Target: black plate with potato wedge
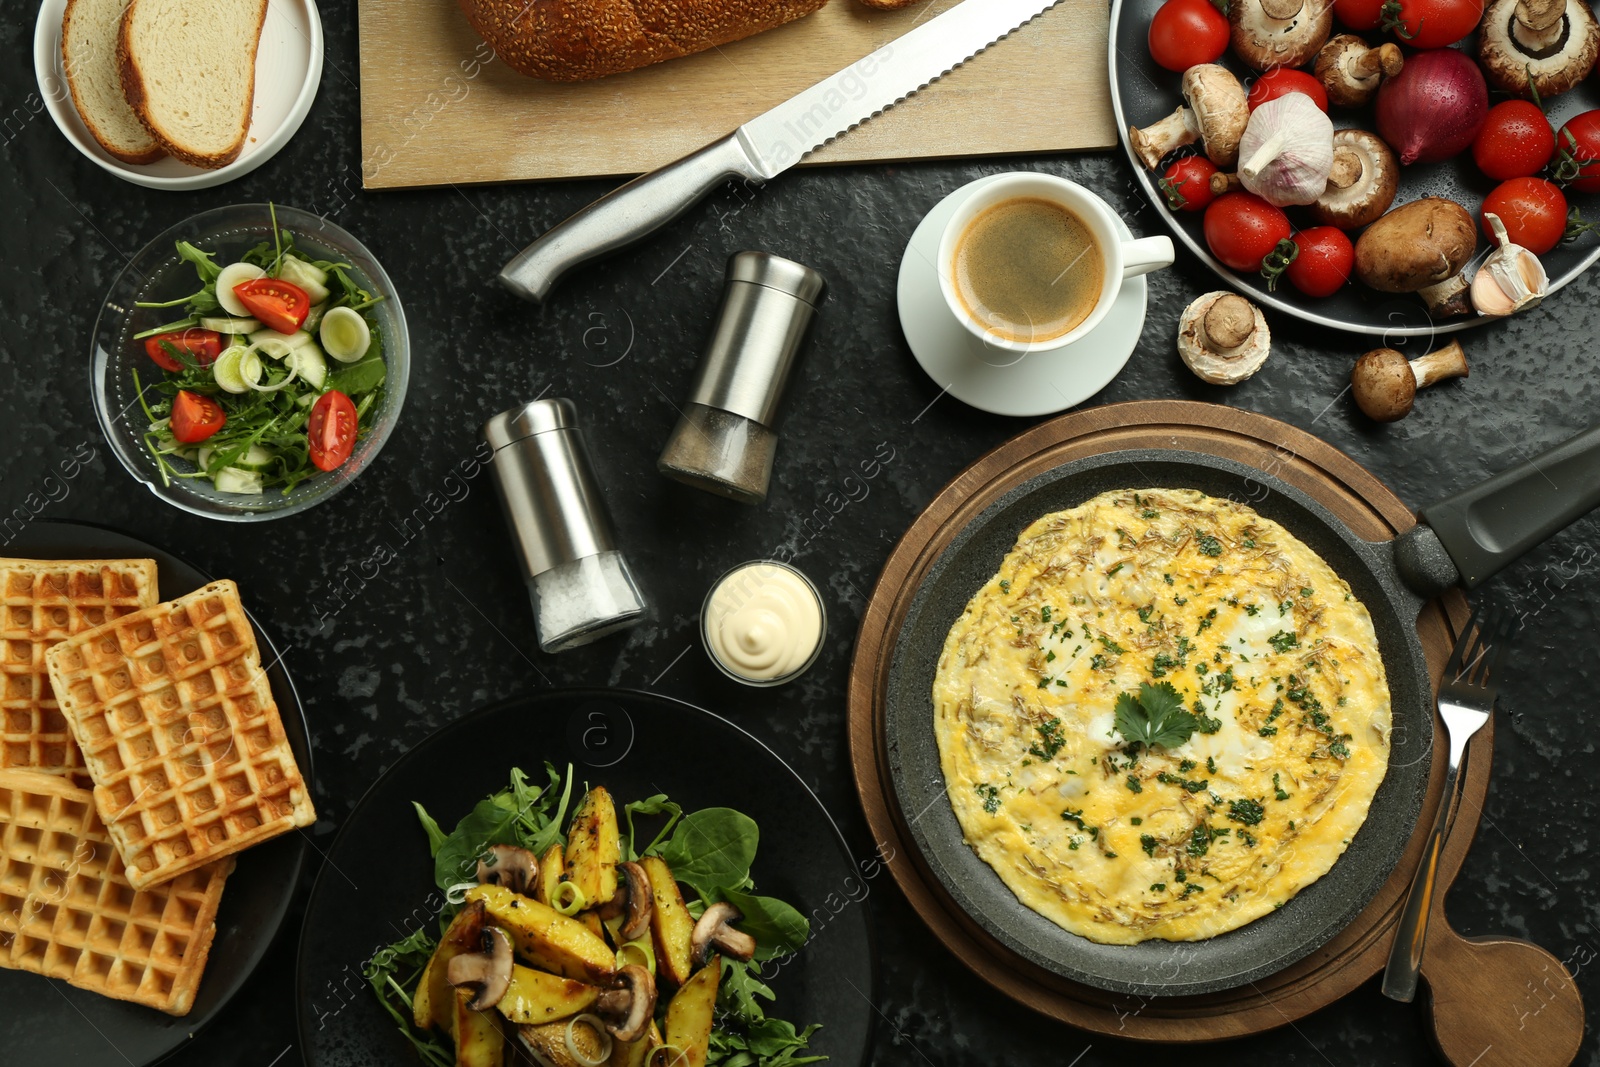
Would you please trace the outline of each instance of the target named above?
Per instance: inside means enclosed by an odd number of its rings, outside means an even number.
[[[871,1037],[874,961],[866,904],[878,863],[857,863],[826,810],[793,771],[754,737],[710,712],[657,695],[612,689],[571,689],[520,698],[471,714],[431,736],[400,759],[364,796],[339,832],[312,893],[302,934],[297,993],[301,1047],[313,1067],[422,1064],[432,1067],[488,1067],[532,1062],[567,1067],[699,1067],[724,1063],[861,1063]]]

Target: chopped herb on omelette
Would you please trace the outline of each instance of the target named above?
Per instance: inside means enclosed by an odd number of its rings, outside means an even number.
[[[1025,904],[1068,930],[1101,943],[1204,939],[1237,928],[1275,909],[1328,871],[1362,824],[1389,762],[1390,697],[1370,615],[1325,562],[1284,528],[1241,504],[1188,490],[1117,490],[1032,524],[948,634],[933,688],[935,728],[952,806],[968,842]]]

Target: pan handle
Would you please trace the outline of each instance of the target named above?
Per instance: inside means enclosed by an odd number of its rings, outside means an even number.
[[[1470,589],[1477,586],[1535,546],[1600,505],[1600,428],[1599,424],[1531,460],[1510,469],[1474,487],[1423,509],[1419,515],[1419,528],[1403,536],[1396,552],[1419,557],[1429,556],[1425,526],[1454,563],[1461,584]]]

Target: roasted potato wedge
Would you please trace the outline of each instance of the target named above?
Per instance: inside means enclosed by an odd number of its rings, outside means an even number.
[[[611,1056],[606,1067],[644,1067],[652,1049],[659,1047],[663,1042],[661,1032],[653,1022],[648,1034],[636,1041],[630,1043],[614,1042]]]
[[[517,951],[541,969],[569,978],[597,985],[609,985],[616,974],[614,953],[602,938],[597,938],[582,922],[562,915],[553,908],[499,886],[479,885],[466,891],[466,902],[483,901],[489,921],[508,932]]]
[[[486,909],[481,904],[464,908],[455,916],[425,968],[413,998],[413,1020],[416,1026],[425,1030],[435,1026],[452,1035],[455,1022],[454,991],[447,981],[446,972],[450,960],[461,953],[478,951]]]
[[[617,890],[617,864],[621,861],[619,832],[614,802],[605,787],[596,786],[587,793],[574,813],[569,829],[566,851],[566,876],[582,892],[585,908],[597,907],[611,901]]]
[[[518,1028],[518,1037],[535,1055],[538,1062],[558,1067],[581,1067],[580,1063],[566,1048],[567,1021]],[[595,1060],[604,1049],[605,1036],[586,1022],[572,1027],[574,1045],[590,1060]]]
[[[688,911],[676,881],[667,863],[659,857],[649,856],[640,861],[651,884],[654,903],[651,925],[657,960],[657,976],[676,986],[682,986],[692,976],[691,945],[695,920]]]
[[[456,1067],[503,1067],[505,1059],[504,1038],[492,1013],[477,1012],[466,1006],[473,996],[472,990],[454,990],[455,1013]]]
[[[585,911],[574,917],[579,921],[597,937],[608,944],[610,943],[604,923],[595,911]]]
[[[558,842],[550,846],[540,860],[538,877],[536,882],[534,896],[538,902],[553,905],[555,888],[565,875],[565,864],[563,846]]]
[[[679,1062],[680,1067],[704,1067],[708,1055],[710,1038],[714,1023],[714,1013],[721,971],[721,959],[713,956],[706,966],[696,973],[678,991],[669,1003],[666,1016],[666,1043],[684,1052]]]
[[[594,986],[516,964],[513,969],[510,987],[495,1007],[511,1022],[520,1025],[535,1025],[563,1020],[586,1010],[593,1004],[600,991]]]

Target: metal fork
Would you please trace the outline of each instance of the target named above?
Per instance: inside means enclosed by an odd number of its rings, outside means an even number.
[[[1513,614],[1504,608],[1496,605],[1477,609],[1461,633],[1444,672],[1438,703],[1449,743],[1447,772],[1437,817],[1426,842],[1421,863],[1413,879],[1384,974],[1382,992],[1393,1000],[1411,1002],[1416,993],[1440,858],[1454,800],[1462,758],[1468,741],[1490,718],[1498,690],[1490,683],[1517,624]]]

